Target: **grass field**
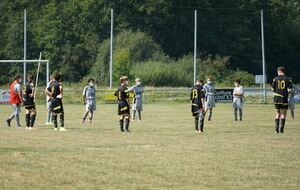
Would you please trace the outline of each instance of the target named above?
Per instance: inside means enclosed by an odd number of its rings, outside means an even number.
[[[237,189],[250,190],[262,189],[267,190],[300,190],[300,115],[295,121],[291,121],[289,117],[285,134],[277,135],[273,134],[273,105],[245,105],[244,122],[233,122],[231,104],[217,105],[212,122],[206,124],[204,134],[195,134],[189,104],[173,104],[149,104],[145,106],[142,123],[131,123],[132,133],[119,133],[116,105],[98,105],[94,123],[85,128],[80,125],[83,106],[79,105],[65,105],[66,123],[67,132],[57,132],[44,125],[47,109],[43,106],[38,106],[39,115],[37,121],[38,131],[27,131],[23,128],[19,129],[5,127],[5,119],[11,112],[10,106],[0,106],[0,189],[128,189],[190,189],[213,190],[233,190]],[[24,111],[22,110],[22,124],[24,124]]]

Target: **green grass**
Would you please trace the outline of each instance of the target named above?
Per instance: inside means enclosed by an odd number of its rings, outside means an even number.
[[[46,111],[44,106],[38,106],[38,112],[37,124],[39,129],[35,131],[5,127],[5,117],[11,113],[10,106],[0,106],[0,189],[123,189],[192,189],[215,190],[233,190],[237,189],[248,190],[262,189],[267,190],[300,190],[300,124],[299,117],[294,121],[288,120],[285,134],[277,135],[273,134],[273,124],[274,110],[272,105],[246,105],[244,112],[245,117],[243,122],[233,122],[231,104],[217,105],[212,122],[206,124],[204,134],[195,134],[189,104],[146,104],[142,123],[131,123],[132,133],[120,134],[118,127],[118,118],[116,114],[116,105],[98,105],[93,125],[85,128],[80,124],[83,106],[75,105],[65,105],[66,123],[67,132],[55,132],[49,127],[44,126]],[[24,110],[22,110],[22,124],[24,119]]]

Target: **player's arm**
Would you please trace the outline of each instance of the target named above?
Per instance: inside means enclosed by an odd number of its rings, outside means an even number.
[[[276,81],[274,77],[272,84],[272,91],[275,92],[276,86]]]
[[[58,98],[62,99],[63,95],[63,88],[61,84],[59,85],[60,93],[57,98]]]
[[[32,93],[29,95],[32,97],[34,97],[35,93],[36,93],[35,88],[33,85],[32,89]]]
[[[50,98],[52,97],[51,88],[50,86],[47,86],[45,90],[45,94]]]
[[[86,91],[87,87],[85,87],[83,91],[83,103],[86,104]]]
[[[290,78],[288,82],[287,88],[289,93],[291,94],[293,90],[292,79]]]

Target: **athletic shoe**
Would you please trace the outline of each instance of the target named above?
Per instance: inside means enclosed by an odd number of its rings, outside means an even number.
[[[60,127],[59,131],[67,131],[64,127]]]
[[[11,127],[11,120],[9,119],[6,120],[8,127]]]
[[[197,130],[195,130],[195,133],[199,133],[199,131]]]
[[[276,131],[275,130],[274,134],[278,134],[280,132]]]
[[[238,121],[236,118],[235,121]]]
[[[239,120],[242,121],[242,119]]]
[[[24,129],[28,130],[31,128],[27,127]]]
[[[57,131],[59,129],[56,127],[55,126],[54,131]]]

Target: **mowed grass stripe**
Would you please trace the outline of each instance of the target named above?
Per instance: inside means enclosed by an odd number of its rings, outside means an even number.
[[[194,134],[193,121],[188,104],[150,104],[144,106],[143,119],[141,123],[131,122],[132,133],[128,134],[119,133],[116,105],[98,105],[93,124],[82,126],[81,119],[84,107],[80,105],[65,105],[66,123],[67,132],[54,132],[50,126],[45,126],[46,106],[38,106],[37,131],[4,127],[5,119],[11,112],[10,106],[0,105],[1,132],[0,145],[0,189],[231,189],[300,189],[300,152],[299,148],[300,138],[300,123],[298,118],[294,121],[288,118],[285,135],[277,135],[273,134],[274,116],[274,108],[270,105],[246,105],[244,111],[244,122],[234,122],[231,104],[218,104],[213,114],[213,121],[205,123],[205,134]],[[20,119],[24,123],[24,109]]]

